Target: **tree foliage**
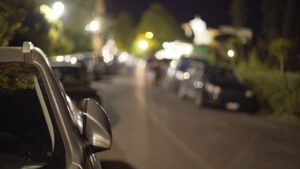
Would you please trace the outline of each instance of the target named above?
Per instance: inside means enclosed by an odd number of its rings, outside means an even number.
[[[281,38],[277,38],[279,39],[274,40],[271,44],[269,49],[271,54],[275,56],[276,56],[277,59],[280,65],[280,70],[283,75],[284,71],[284,64],[288,55],[289,49],[290,51],[291,46],[290,42],[288,40]]]
[[[63,26],[60,20],[56,23],[48,22],[43,14],[41,13],[39,8],[42,2],[37,0],[26,0],[22,1],[14,0],[5,0],[0,2],[0,21],[1,25],[3,25],[0,29],[0,44],[3,46],[9,45],[10,46],[21,46],[24,41],[30,41],[43,50],[47,55],[53,55],[71,52],[72,50],[72,44],[62,33]]]
[[[245,27],[247,23],[248,11],[248,5],[247,0],[232,0],[231,3],[231,11],[232,23],[234,26],[241,27]]]
[[[262,6],[263,22],[262,26],[263,31],[263,35],[264,35],[267,42],[269,42],[273,40],[282,36],[283,28],[283,22],[284,18],[285,6],[286,1],[284,0],[262,0]]]
[[[74,45],[74,51],[72,52],[88,51],[92,50],[91,40],[91,36],[92,35],[87,32],[85,32],[85,27],[93,18],[93,12],[95,9],[95,5],[97,0],[65,0],[64,2],[67,8],[67,9],[66,13],[63,19],[64,23],[64,34]]]
[[[15,30],[15,34],[14,35],[9,43],[10,46],[21,46],[24,41],[30,41],[37,45],[40,48],[45,52],[48,53],[49,51],[49,39],[48,34],[50,27],[50,25],[45,18],[40,12],[39,9],[39,5],[36,1],[32,0],[28,0],[26,1],[22,1],[22,6],[20,6],[19,5],[19,10],[24,11],[22,15],[24,19],[20,22],[21,24],[21,29],[19,29]],[[17,6],[14,6],[10,8],[13,10],[13,11],[18,8]]]
[[[113,35],[116,42],[117,47],[122,50],[126,51],[130,51],[131,46],[134,39],[134,31],[135,27],[134,26],[134,22],[132,16],[127,12],[121,12],[117,18],[114,25],[113,26]]]
[[[182,30],[180,25],[172,13],[165,8],[161,5],[157,3],[155,3],[148,8],[143,15],[139,24],[136,31],[136,37],[137,39],[140,35],[144,34],[149,31],[153,32],[154,36],[153,38],[154,44],[153,49],[157,49],[162,47],[161,46],[164,42],[169,41],[180,40],[184,39],[184,35],[183,30]]]
[[[299,21],[300,12],[299,7],[300,9],[300,1],[298,0],[287,0],[287,3],[285,13],[285,18],[283,24],[283,37],[287,39],[293,44],[295,44],[291,49],[289,57],[287,61],[288,65],[293,69],[300,70],[300,60],[299,56],[297,59],[297,55],[299,55],[300,51],[300,19]]]
[[[3,0],[1,1],[0,2],[0,44],[2,46],[7,46],[15,34],[17,30],[20,30],[24,19],[25,10],[23,6],[26,2],[15,0]],[[11,10],[13,9],[19,9],[17,10]]]

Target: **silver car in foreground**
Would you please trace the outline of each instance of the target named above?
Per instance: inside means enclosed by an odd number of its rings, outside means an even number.
[[[110,149],[112,142],[112,137],[110,125],[107,115],[101,106],[95,101],[91,99],[83,99],[79,107],[74,106],[70,99],[66,94],[51,70],[49,63],[46,57],[40,49],[36,48],[29,42],[24,42],[23,47],[12,47],[0,48],[0,101],[1,113],[0,124],[0,168],[21,169],[46,168],[61,169],[65,168],[70,169],[101,169],[100,161],[96,157],[95,153]]]

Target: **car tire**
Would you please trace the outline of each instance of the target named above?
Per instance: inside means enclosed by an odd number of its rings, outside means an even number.
[[[180,86],[177,93],[178,93],[178,97],[183,100],[187,98],[186,97],[185,88],[181,86]]]
[[[197,92],[194,99],[194,102],[197,108],[200,108],[204,106],[204,102],[203,93],[201,92]]]

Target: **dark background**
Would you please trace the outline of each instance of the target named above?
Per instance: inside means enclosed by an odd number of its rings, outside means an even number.
[[[189,21],[194,18],[195,14],[199,16],[207,23],[208,27],[216,28],[221,25],[227,25],[231,24],[231,20],[230,7],[231,0],[169,0],[161,0],[157,1],[153,0],[106,0],[106,4],[107,12],[112,17],[116,15],[121,11],[127,11],[131,13],[137,22],[145,10],[153,3],[158,2],[160,3],[172,12],[175,16],[181,23]],[[249,10],[247,11],[249,15],[248,22],[248,26],[252,28],[256,33],[260,28],[261,15],[260,8],[260,0],[250,0],[249,3]]]

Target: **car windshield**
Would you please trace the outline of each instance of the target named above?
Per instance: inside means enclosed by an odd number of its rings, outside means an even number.
[[[12,63],[0,63],[0,101],[1,113],[0,124],[0,168],[18,169],[25,168],[41,168],[49,166],[49,162],[58,156],[56,141],[58,136],[55,132],[55,127],[51,117],[50,118],[51,109],[49,106],[48,100],[45,96],[45,91],[41,80],[38,71],[31,66],[26,64]]]
[[[239,81],[233,71],[233,70],[228,69],[224,68],[214,67],[210,67],[208,71],[208,74],[209,78],[214,80],[226,82],[239,82]]]

